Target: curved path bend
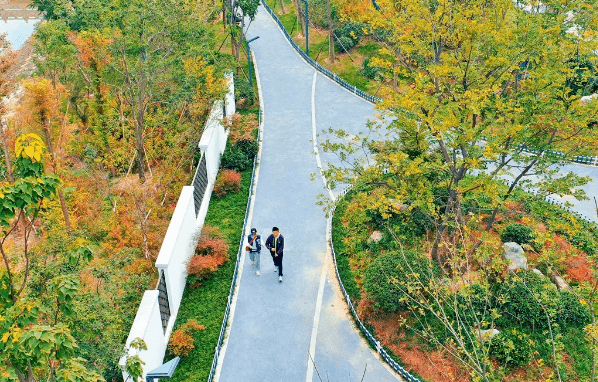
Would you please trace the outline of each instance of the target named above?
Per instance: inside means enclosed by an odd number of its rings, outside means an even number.
[[[380,361],[354,327],[338,288],[330,255],[327,255],[326,218],[322,208],[316,204],[318,195],[327,193],[320,177],[313,144],[314,132],[330,127],[344,129],[354,133],[364,129],[368,118],[374,115],[374,106],[345,90],[316,72],[291,47],[265,9],[260,7],[256,19],[251,26],[247,38],[261,37],[251,44],[258,69],[264,113],[263,139],[258,179],[250,225],[257,228],[264,243],[273,226],[278,226],[285,239],[283,270],[285,279],[280,284],[268,250],[262,249],[260,278],[252,272],[249,257],[245,256],[235,297],[234,309],[214,380],[222,382],[301,382],[317,381],[380,382],[401,380],[384,362]],[[335,158],[322,156],[323,163]],[[318,371],[313,370],[311,357]],[[314,181],[311,174],[318,174]]]
[[[402,380],[370,348],[355,328],[339,291],[331,259],[327,253],[326,216],[317,203],[319,195],[327,193],[319,174],[318,165],[326,167],[329,162],[338,164],[336,156],[325,153],[315,156],[313,143],[315,134],[330,127],[354,134],[367,131],[366,122],[377,114],[373,105],[347,91],[317,72],[296,53],[265,9],[261,7],[247,35],[248,39],[259,36],[251,45],[255,56],[264,111],[263,138],[258,180],[250,218],[265,242],[273,226],[278,226],[285,238],[284,281],[279,284],[268,250],[262,250],[262,274],[260,278],[252,272],[249,257],[243,257],[226,339],[220,355],[215,380],[221,382],[299,382],[306,381],[381,382]],[[598,179],[598,168],[571,164],[562,169]],[[597,221],[593,201],[574,202],[573,209]],[[598,196],[598,182],[594,180],[584,187],[589,197]],[[318,371],[313,368],[312,357]]]

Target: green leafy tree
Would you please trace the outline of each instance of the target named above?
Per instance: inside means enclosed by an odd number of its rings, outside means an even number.
[[[0,241],[0,250],[4,263],[0,270],[0,365],[0,372],[5,379],[27,382],[45,378],[49,380],[68,380],[93,381],[102,380],[97,374],[89,371],[85,368],[83,360],[74,358],[77,345],[66,324],[57,322],[59,313],[69,316],[72,311],[73,298],[78,288],[78,282],[70,276],[60,276],[50,281],[50,293],[55,295],[56,306],[54,311],[39,300],[30,298],[26,292],[30,268],[30,243],[34,220],[37,216],[44,200],[55,195],[60,183],[58,177],[44,174],[43,151],[45,146],[41,138],[34,133],[19,136],[16,143],[15,179],[14,183],[6,183],[1,186],[0,224],[2,228],[2,237]],[[19,223],[19,217],[27,222],[24,227],[22,253],[14,253],[15,245],[8,245],[7,239],[14,233]],[[46,316],[54,316],[54,323],[49,323],[40,318]]]
[[[580,97],[567,88],[567,78],[572,74],[567,61],[575,52],[588,53],[596,49],[598,40],[583,36],[597,36],[596,19],[587,20],[580,16],[575,18],[580,30],[579,34],[567,34],[566,12],[576,12],[579,4],[594,10],[595,4],[589,1],[567,5],[546,3],[551,11],[541,14],[524,12],[511,1],[462,3],[393,2],[379,2],[382,12],[373,12],[369,22],[373,29],[382,27],[389,32],[388,45],[374,61],[377,67],[396,69],[405,82],[399,91],[387,93],[380,107],[388,110],[393,119],[386,129],[385,140],[377,141],[365,135],[349,141],[343,132],[325,142],[324,149],[338,152],[351,166],[330,168],[326,176],[335,182],[366,183],[379,190],[371,196],[367,207],[386,215],[400,212],[400,205],[422,212],[435,226],[435,239],[431,254],[442,267],[447,269],[454,256],[471,254],[481,243],[469,248],[463,245],[467,236],[465,228],[474,216],[480,201],[485,199],[485,230],[491,229],[499,212],[518,186],[530,185],[529,177],[541,175],[541,180],[533,185],[544,195],[556,193],[583,197],[583,193],[571,189],[588,181],[572,174],[561,175],[554,166],[561,158],[551,154],[553,150],[570,151],[595,144],[597,138],[590,122],[598,112],[598,100],[581,104]],[[498,186],[501,177],[509,177],[513,182],[506,190]],[[357,155],[364,149],[370,153],[367,159]]]
[[[7,273],[10,298],[15,303],[24,290],[28,278],[30,261],[29,256],[30,237],[33,230],[33,221],[38,214],[44,199],[54,196],[61,182],[56,176],[44,174],[43,154],[44,144],[40,137],[32,133],[18,137],[16,144],[15,183],[3,183],[0,188],[0,225],[2,229],[2,237],[0,241],[0,250],[4,263],[4,267]],[[24,246],[20,255],[10,253],[7,244],[7,240],[16,230],[20,220],[25,221],[23,236]],[[22,269],[21,275],[17,275],[13,268]],[[24,266],[17,267],[17,263],[24,261]]]

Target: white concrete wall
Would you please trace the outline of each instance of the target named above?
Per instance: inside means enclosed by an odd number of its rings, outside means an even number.
[[[144,294],[132,326],[132,328],[126,341],[127,348],[134,339],[139,338],[144,340],[147,346],[148,350],[143,350],[139,352],[139,356],[145,364],[143,368],[144,372],[143,376],[144,380],[146,373],[162,365],[163,358],[165,353],[167,344],[162,327],[161,319],[158,301],[159,290],[146,290]],[[133,355],[137,354],[136,349],[130,349],[128,354]],[[129,375],[123,371],[123,378],[126,382]],[[119,363],[123,366],[126,360],[124,356]]]
[[[149,350],[140,352],[140,358],[146,363],[143,368],[145,374],[162,365],[163,360],[172,329],[176,320],[186,282],[186,262],[193,254],[196,242],[203,226],[208,209],[212,191],[219,167],[221,155],[225,149],[228,133],[222,124],[222,120],[225,112],[229,116],[235,113],[234,92],[234,86],[232,73],[227,73],[226,77],[229,87],[224,101],[215,101],[199,143],[203,155],[205,155],[208,174],[208,183],[197,217],[195,211],[193,195],[194,186],[184,186],[177,203],[155,264],[159,272],[164,271],[171,315],[165,334],[162,328],[158,302],[158,290],[149,290],[145,292],[126,343],[127,347],[132,340],[139,337],[146,342]],[[122,357],[119,364],[123,365],[126,358]],[[126,381],[128,375],[123,371],[123,377]]]
[[[193,253],[194,249],[195,240],[201,228],[195,224],[196,220],[193,197],[193,186],[184,186],[182,190],[165,236],[157,259],[155,265],[158,269],[164,271],[170,307],[171,316],[176,318],[185,286],[186,276],[186,263]]]
[[[228,133],[225,129],[222,123],[223,114],[222,111],[222,101],[216,101],[213,107],[198,145],[201,150],[202,154],[206,156],[207,171],[210,182],[214,181],[218,172],[220,161],[220,157],[225,150]]]

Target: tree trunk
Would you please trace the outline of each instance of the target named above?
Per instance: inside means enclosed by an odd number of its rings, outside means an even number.
[[[330,0],[327,0],[328,25],[329,31],[329,62],[332,63],[335,61],[334,40],[334,35],[333,37],[334,30],[332,22]]]
[[[398,64],[396,61],[393,65],[393,90],[396,91],[397,91],[398,87],[398,79],[397,70]]]
[[[280,0],[282,11],[281,10],[282,14],[286,14],[285,3],[284,5],[284,0]]]
[[[222,11],[223,29],[223,33],[226,33],[226,24],[227,26],[226,17],[226,5],[224,1],[222,3]]]
[[[5,133],[4,132],[4,127],[1,121],[0,122],[0,136],[2,147],[4,152],[5,160],[7,168],[7,177],[10,183],[14,183],[14,177],[12,171],[12,164],[10,156],[10,154],[7,142]]]
[[[49,129],[50,121],[45,121],[43,130],[46,139],[46,143],[49,152],[54,174],[59,176],[59,171],[55,156],[51,136]],[[71,226],[70,217],[66,204],[63,190],[59,187],[58,193],[62,211],[64,216],[65,222],[66,227],[69,234],[72,234],[72,230]]]
[[[135,131],[136,143],[137,159],[139,170],[139,180],[141,184],[145,183],[146,179],[145,174],[145,170],[144,166],[145,160],[145,153],[143,139],[144,110],[143,105],[138,105],[137,115],[135,117]]]
[[[101,87],[102,84],[100,75],[97,68],[97,65],[92,65],[95,73],[95,98],[97,99],[96,104],[96,113],[100,119],[100,123],[101,129],[100,133],[104,142],[106,153],[106,155],[110,161],[108,167],[111,175],[114,177],[116,176],[116,169],[112,163],[111,159],[111,149],[109,137],[108,125],[106,121],[105,111],[104,109],[105,99],[102,94]]]
[[[294,0],[296,11],[296,15],[298,23],[300,27],[300,31],[301,35],[305,36],[305,22],[300,2],[302,0]]]

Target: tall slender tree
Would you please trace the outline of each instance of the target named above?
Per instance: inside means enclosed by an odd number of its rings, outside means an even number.
[[[348,172],[341,168],[331,168],[328,179],[341,179],[366,182],[381,188],[370,199],[370,206],[386,213],[400,213],[399,206],[406,204],[410,209],[422,212],[435,226],[436,236],[431,256],[443,266],[452,259],[443,258],[443,253],[450,254],[474,251],[476,247],[465,249],[462,229],[472,216],[469,206],[477,200],[490,199],[492,207],[486,223],[486,230],[492,229],[496,215],[518,185],[529,185],[529,179],[536,175],[543,177],[533,185],[542,193],[571,193],[570,189],[587,181],[571,174],[558,174],[554,167],[560,158],[550,154],[555,150],[570,152],[596,145],[596,132],[592,127],[598,112],[598,100],[581,104],[579,95],[573,94],[567,86],[567,79],[573,74],[567,62],[577,51],[585,55],[598,49],[597,19],[576,13],[580,9],[597,9],[590,0],[565,4],[549,2],[545,13],[529,13],[508,0],[489,3],[484,1],[431,3],[423,1],[383,1],[379,3],[381,11],[373,11],[369,17],[373,26],[382,27],[389,32],[388,47],[374,62],[378,66],[393,69],[396,62],[400,76],[405,79],[399,91],[387,93],[380,107],[387,109],[394,119],[386,129],[389,139],[377,142],[367,139],[359,142],[360,147],[365,145],[374,156],[375,166],[357,160]],[[500,177],[507,177],[513,181],[505,193],[495,186]],[[343,153],[355,153],[357,148],[341,145]],[[566,33],[576,23],[578,33]],[[328,149],[339,149],[331,140]],[[579,17],[567,18],[571,12]],[[575,196],[583,196],[581,192],[574,191]]]
[[[60,130],[63,125],[60,120],[60,106],[63,95],[64,87],[59,84],[53,85],[49,79],[37,78],[38,79],[29,80],[24,83],[25,92],[24,103],[27,112],[31,114],[31,124],[41,130],[43,134],[50,158],[53,173],[58,176],[61,172],[59,155],[55,135],[61,136]],[[72,232],[70,217],[63,190],[59,187],[58,192],[61,207],[68,232]],[[55,130],[59,130],[57,134]]]
[[[5,118],[6,110],[5,99],[10,93],[14,86],[11,76],[11,70],[15,63],[16,52],[12,51],[8,40],[6,34],[0,34],[0,137],[6,165],[7,168],[6,173],[8,180],[12,183],[15,181],[12,173],[12,164],[9,147],[7,141],[7,137],[4,130],[5,124]]]

